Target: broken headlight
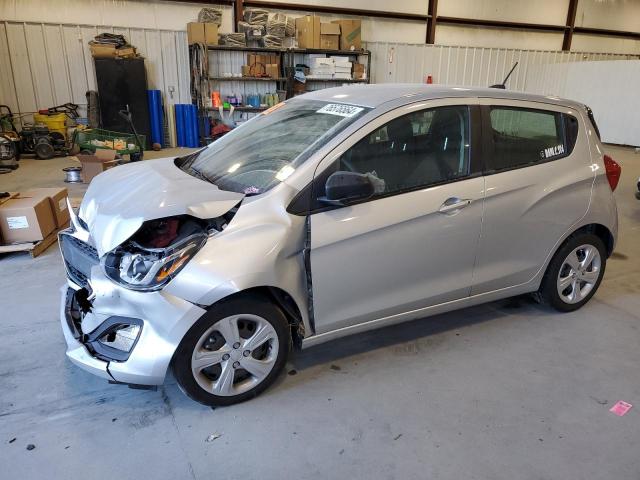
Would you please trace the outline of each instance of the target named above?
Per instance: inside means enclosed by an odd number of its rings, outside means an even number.
[[[181,271],[188,262],[207,241],[207,234],[203,232],[193,234],[175,242],[164,248],[152,248],[144,246],[133,240],[129,241],[110,252],[103,257],[103,267],[107,276],[117,283],[132,290],[147,291],[159,290]]]

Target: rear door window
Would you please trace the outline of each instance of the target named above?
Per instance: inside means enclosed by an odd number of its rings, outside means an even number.
[[[527,166],[539,163],[562,158],[569,155],[574,146],[577,133],[577,121],[574,117],[551,111],[510,107],[494,106],[490,108],[490,129],[489,133],[493,144],[492,169],[498,171]]]

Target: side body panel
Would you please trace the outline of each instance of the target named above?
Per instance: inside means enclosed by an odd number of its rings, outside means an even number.
[[[484,178],[477,177],[399,194],[311,215],[311,270],[313,285],[313,304],[316,333],[322,333],[383,317],[467,297],[470,292],[473,268],[482,218],[482,201],[484,189]],[[315,172],[317,177],[344,152],[362,138],[393,119],[420,109],[449,105],[467,105],[475,103],[475,99],[450,99],[445,101],[422,102],[394,110],[376,119],[326,157]],[[467,207],[449,213],[438,212],[444,202],[453,197],[472,200]]]
[[[485,212],[472,293],[474,295],[530,282],[544,264],[547,257],[559,239],[575,227],[587,213],[594,176],[584,121],[579,112],[565,107],[533,103],[488,99],[481,99],[481,104],[514,106],[563,112],[579,118],[579,133],[573,152],[566,157],[534,165],[486,175]]]
[[[590,197],[585,205],[586,213],[558,236],[549,248],[543,261],[531,278],[523,283],[499,288],[484,292],[473,291],[469,297],[403,312],[379,317],[366,322],[355,324],[305,338],[303,342],[303,349],[346,336],[452,311],[531,292],[537,291],[547,267],[554,253],[575,230],[590,224],[600,224],[606,226],[616,240],[618,228],[617,210],[615,200],[606,178],[603,161],[604,150],[593,128],[586,119],[586,115],[581,110],[558,106],[563,111],[575,111],[582,121],[581,130],[584,136],[577,141],[582,141],[585,154],[584,161],[590,169],[583,177],[589,177],[590,180],[583,178],[589,185]],[[555,107],[549,104],[534,103],[535,107]],[[487,99],[484,103],[494,103]]]

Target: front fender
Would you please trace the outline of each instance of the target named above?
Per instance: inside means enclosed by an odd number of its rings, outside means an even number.
[[[311,332],[308,314],[308,298],[302,253],[305,233],[305,218],[288,214],[285,210],[286,201],[277,195],[242,204],[228,228],[210,237],[206,244],[181,272],[164,288],[167,292],[201,306],[209,306],[233,294],[257,287],[276,287],[284,291],[293,299],[301,313],[306,332]]]

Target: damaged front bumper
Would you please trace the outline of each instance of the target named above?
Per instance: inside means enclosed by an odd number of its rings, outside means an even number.
[[[86,299],[86,291],[71,282],[61,288],[60,320],[67,346],[67,355],[72,362],[87,371],[108,380],[137,385],[159,385],[163,383],[173,355],[183,336],[196,321],[204,314],[205,310],[196,305],[161,291],[153,292],[135,292],[118,286],[106,278],[96,265],[91,272],[91,295],[85,304],[84,313],[71,307],[76,294]],[[117,321],[139,324],[139,332],[129,352],[119,353],[107,347],[98,348],[97,337]]]

